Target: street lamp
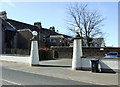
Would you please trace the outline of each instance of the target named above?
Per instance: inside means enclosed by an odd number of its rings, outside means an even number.
[[[36,41],[37,39],[37,35],[39,34],[35,31],[33,31],[32,34],[33,34],[32,41]]]
[[[78,27],[75,28],[76,35],[77,33],[76,38],[80,38],[80,34],[78,33],[81,33],[81,29]]]
[[[33,36],[37,36],[38,33],[35,31],[32,32]]]
[[[80,31],[81,31],[79,27],[76,27],[75,30],[76,33],[80,33]]]

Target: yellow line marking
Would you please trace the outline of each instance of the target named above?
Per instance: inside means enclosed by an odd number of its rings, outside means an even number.
[[[2,80],[7,82],[10,83],[17,85],[21,85],[21,84],[14,82],[8,80],[2,79]]]
[[[42,75],[51,77],[64,79],[66,80],[70,80],[82,82],[95,84],[98,85],[105,85],[107,84],[103,84],[94,82],[89,81],[85,80],[87,81],[83,80],[78,80],[71,78],[67,77],[69,78],[63,78],[59,76],[47,75],[42,73],[32,72],[21,70],[20,70],[13,68],[6,68],[8,69],[15,70],[16,71],[20,71],[33,74]],[[5,68],[7,67],[3,67]]]

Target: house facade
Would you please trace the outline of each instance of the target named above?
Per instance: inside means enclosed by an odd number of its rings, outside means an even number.
[[[8,24],[10,23],[6,21],[7,18],[5,10],[4,12],[0,12],[0,54],[4,53],[5,51],[3,50],[6,50],[8,48],[14,48],[15,46],[15,42],[16,44],[15,40],[16,42],[15,37],[17,32],[12,25]]]
[[[92,38],[90,42],[90,47],[105,47],[105,43],[104,38]],[[83,45],[84,47],[88,47],[87,40],[85,39],[83,39]]]

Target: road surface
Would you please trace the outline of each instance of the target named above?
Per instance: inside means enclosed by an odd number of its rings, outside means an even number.
[[[2,70],[2,84],[5,85],[95,85],[93,84],[87,83],[76,81],[71,80],[67,79],[69,80],[58,78],[47,76],[34,74],[26,72],[19,71],[13,70],[3,67]]]

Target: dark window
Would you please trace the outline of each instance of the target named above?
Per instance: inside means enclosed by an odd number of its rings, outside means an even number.
[[[43,38],[43,42],[46,42],[46,38]]]
[[[55,40],[56,39],[52,38],[51,37],[50,42],[55,42]]]

